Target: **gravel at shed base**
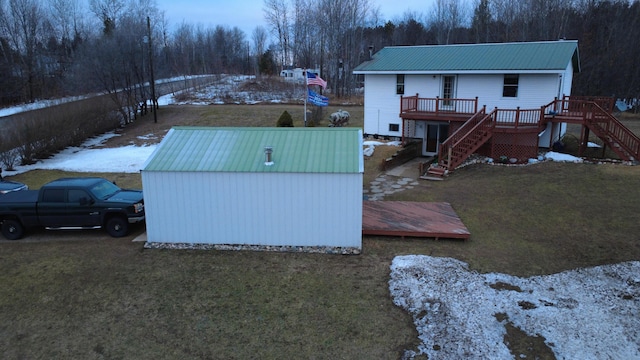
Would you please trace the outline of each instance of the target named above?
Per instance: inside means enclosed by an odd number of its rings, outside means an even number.
[[[361,253],[361,249],[354,247],[339,247],[317,246],[285,246],[263,245],[244,245],[222,244],[204,244],[182,243],[168,243],[146,242],[143,248],[150,249],[163,249],[186,250],[216,250],[239,251],[252,251],[275,252],[315,253],[335,254],[346,255],[357,255]]]

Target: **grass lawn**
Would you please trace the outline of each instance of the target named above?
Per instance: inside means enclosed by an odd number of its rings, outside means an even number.
[[[412,254],[453,257],[469,263],[471,268],[481,272],[501,272],[522,276],[547,274],[573,268],[640,259],[640,166],[544,163],[522,167],[473,165],[455,171],[445,182],[423,182],[413,189],[389,196],[384,200],[449,201],[472,233],[470,241],[365,237],[361,256],[253,252],[145,250],[142,243],[130,241],[144,229],[137,229],[127,238],[113,239],[99,231],[67,232],[37,231],[17,242],[0,241],[0,346],[6,359],[61,358],[209,359],[284,358],[325,359],[398,359],[405,349],[414,349],[419,341],[410,316],[392,304],[388,290],[389,266],[395,255]],[[122,136],[109,141],[106,146],[120,146],[141,141],[136,136],[166,131],[170,125],[273,126],[283,110],[300,115],[302,106],[231,106],[167,107],[160,110],[158,125],[149,117],[122,131]],[[33,171],[10,178],[36,188],[54,178],[78,175],[53,171]],[[140,187],[140,174],[91,174],[108,177],[124,187]],[[366,176],[375,177],[378,163],[389,155],[379,152],[366,162]],[[362,126],[362,107],[342,107],[352,113],[352,126]],[[527,337],[521,333],[511,346],[527,346]],[[302,118],[294,116],[298,127]]]

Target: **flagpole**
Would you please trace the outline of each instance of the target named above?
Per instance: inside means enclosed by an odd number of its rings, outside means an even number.
[[[307,125],[307,104],[308,92],[308,88],[307,81],[308,83],[307,76],[307,69],[305,69],[304,74],[304,85],[305,89],[304,100],[304,127],[308,126]]]

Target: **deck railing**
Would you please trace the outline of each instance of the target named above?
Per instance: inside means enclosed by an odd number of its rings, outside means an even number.
[[[557,99],[542,107],[543,113],[549,115],[561,115],[573,117],[582,117],[591,110],[591,105],[596,104],[603,110],[606,112],[613,112],[615,103],[615,99],[610,97],[598,97],[576,96],[565,96],[561,99]]]
[[[496,109],[496,114],[495,118],[496,126],[508,126],[512,127],[517,128],[521,126],[539,126],[541,119],[541,110],[533,109],[521,110],[523,109],[518,108],[514,110],[506,109]]]
[[[593,96],[564,96],[562,100],[570,103],[578,101],[582,102],[595,103],[605,111],[608,112],[614,112],[615,100],[613,97]]]
[[[544,114],[558,116],[574,118],[577,121],[585,125],[608,144],[614,152],[618,153],[621,158],[632,158],[637,161],[640,157],[640,139],[610,113],[613,108],[614,100],[610,98],[595,97],[591,98],[585,97],[566,97],[561,100],[555,100],[540,109]]]
[[[420,98],[418,94],[414,96],[401,97],[401,113],[406,113],[415,112],[419,113],[448,114],[454,113],[465,114],[474,114],[478,112],[478,98],[472,99],[435,98]]]

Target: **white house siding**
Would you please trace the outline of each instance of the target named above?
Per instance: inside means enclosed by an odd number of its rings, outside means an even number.
[[[570,62],[567,67],[562,77],[562,92],[561,97],[571,95],[572,82],[573,78],[574,69],[573,68],[573,64]]]
[[[405,96],[414,96],[417,94],[422,98],[434,98],[441,95],[442,90],[441,77],[432,75],[405,75]]]
[[[402,122],[399,117],[400,109],[400,101],[401,95],[396,94],[396,75],[365,75],[365,97],[364,101],[365,105],[365,120],[364,133],[394,136],[402,137]],[[399,131],[395,132],[389,132],[389,125],[392,124],[399,124]]]
[[[522,109],[538,109],[554,100],[558,92],[558,74],[520,74],[519,79],[518,96],[513,98],[503,97],[504,74],[499,74],[495,75],[460,75],[458,78],[458,84],[457,98],[472,98],[478,97],[478,102],[479,108],[486,104],[488,112],[497,107],[501,109],[515,109],[519,107]]]
[[[283,246],[321,246],[361,248],[362,214],[362,174],[274,173],[187,172],[142,172],[142,178],[145,195],[145,208],[147,215],[147,236],[149,242],[170,243],[265,245]]]

